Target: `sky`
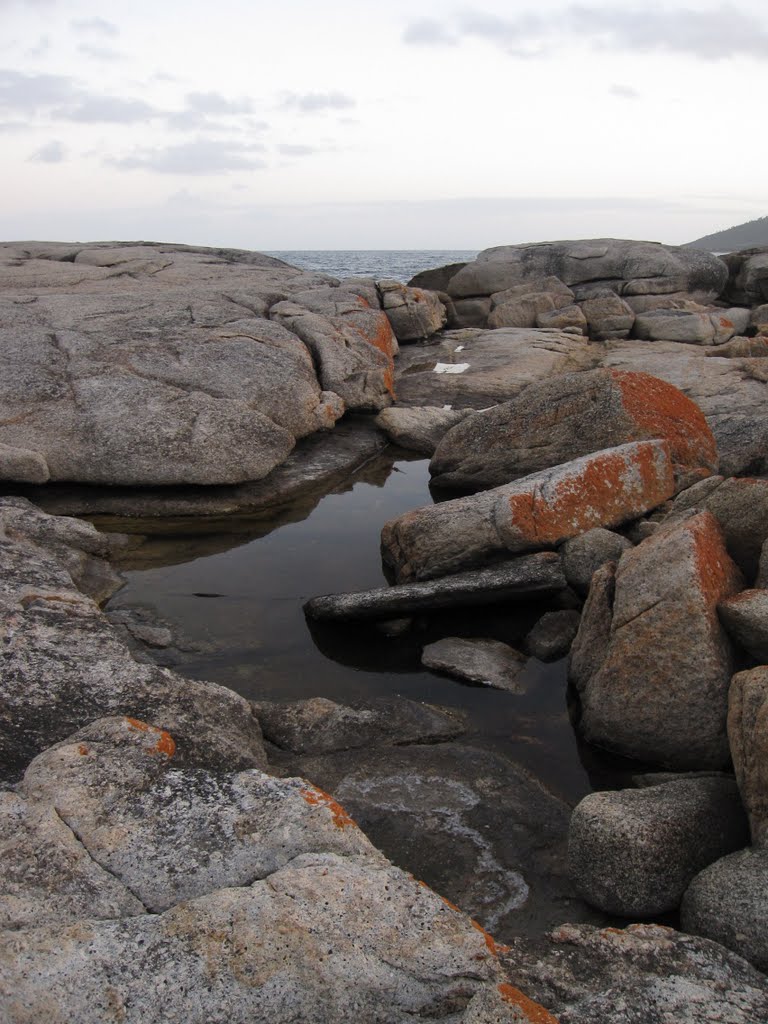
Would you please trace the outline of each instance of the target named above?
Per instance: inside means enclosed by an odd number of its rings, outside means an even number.
[[[557,0],[457,0],[322,0],[131,0],[0,0],[0,238],[76,241],[144,239],[257,249],[479,249],[498,244],[592,237],[646,238],[677,244],[768,213],[768,177],[765,172],[764,113],[768,84],[768,10],[763,0],[727,3],[698,0],[697,6],[623,0],[570,3]]]

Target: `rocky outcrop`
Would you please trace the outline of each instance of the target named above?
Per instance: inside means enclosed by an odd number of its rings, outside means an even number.
[[[589,741],[639,760],[682,769],[718,768],[726,766],[730,756],[726,733],[727,697],[733,666],[732,647],[717,617],[717,604],[740,589],[742,582],[739,571],[728,556],[718,524],[711,514],[704,512],[657,529],[651,537],[622,555],[616,571],[614,596],[610,571],[596,574],[572,652],[571,678],[581,696],[581,730]]]
[[[380,408],[391,402],[394,338],[385,313],[353,293],[334,288],[334,279],[298,271],[268,257],[248,252],[161,245],[46,245],[31,243],[0,246],[0,352],[1,382],[0,470],[6,479],[83,481],[104,484],[222,484],[262,478],[286,458],[298,438],[332,426],[347,408]]]
[[[669,444],[662,441],[642,441],[598,452],[498,488],[410,512],[386,524],[382,532],[382,556],[400,582],[433,578],[526,551],[546,549],[596,526],[614,526],[637,517],[667,499],[675,490]]]
[[[635,924],[623,929],[567,924],[535,940],[515,940],[501,958],[513,968],[517,983],[544,1005],[561,1024],[680,1024],[749,1024],[768,1019],[768,986],[765,977],[743,959],[714,942],[654,924]]]
[[[558,376],[530,385],[513,400],[475,414],[449,430],[440,442],[429,465],[433,483],[439,487],[476,490],[496,486],[597,451],[635,441],[665,438],[670,444],[676,474],[679,481],[708,475],[717,468],[717,453],[714,438],[700,409],[675,387],[646,374],[600,369],[588,372]]]
[[[577,889],[587,901],[604,911],[634,919],[652,917],[677,908],[690,881],[704,868],[720,858],[741,848],[748,840],[748,825],[734,780],[718,778],[701,778],[673,781],[643,789],[593,793],[582,799],[572,815],[569,833],[569,864]]]

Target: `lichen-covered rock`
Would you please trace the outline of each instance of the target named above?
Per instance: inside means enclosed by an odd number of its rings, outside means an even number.
[[[447,321],[447,310],[435,292],[406,286],[397,281],[383,280],[378,283],[383,309],[387,316],[397,340],[404,342],[421,340],[430,337],[445,326]]]
[[[534,657],[544,662],[554,661],[566,656],[577,633],[580,617],[579,612],[571,609],[563,609],[545,613],[528,634],[525,641],[528,652]]]
[[[555,1015],[560,1024],[727,1024],[756,1024],[768,1019],[768,985],[766,978],[740,957],[715,942],[653,924],[634,924],[624,929],[567,924],[539,938],[516,938],[501,956],[517,983]]]
[[[753,844],[764,846],[768,845],[768,667],[763,666],[738,673],[733,678],[729,692],[728,732],[735,773],[744,805],[749,816]]]
[[[768,663],[768,590],[762,589],[746,590],[727,599],[717,607],[721,620],[732,638],[762,664]]]
[[[431,456],[446,432],[471,414],[469,410],[455,410],[436,407],[419,407],[413,408],[391,407],[380,412],[376,418],[376,423],[387,435],[392,442],[406,449],[415,451]]]
[[[569,864],[577,889],[588,902],[606,912],[632,918],[646,918],[676,909],[690,881],[705,867],[724,856],[743,847],[748,840],[748,824],[734,779],[701,778],[674,781],[642,789],[591,793],[574,809],[569,830]]]
[[[686,931],[712,939],[745,958],[762,971],[768,971],[768,933],[765,926],[768,915],[768,850],[747,848],[715,862],[694,878],[684,896],[681,911],[682,926]]]
[[[717,616],[717,604],[740,589],[742,582],[739,571],[728,555],[716,519],[706,511],[661,527],[645,541],[622,555],[616,574],[615,595],[611,601],[609,579],[598,581],[600,597],[586,603],[571,663],[571,678],[582,700],[581,730],[587,740],[630,757],[681,769],[722,768],[730,759],[726,730],[727,700],[734,654]]]
[[[515,693],[522,692],[517,678],[527,662],[526,656],[508,645],[492,639],[449,637],[427,645],[422,652],[422,664],[426,667],[474,684]]]
[[[589,592],[593,574],[607,562],[618,562],[623,552],[632,548],[632,542],[618,533],[598,527],[564,542],[561,551],[564,572],[569,585],[582,595]]]
[[[638,516],[664,502],[675,490],[669,446],[665,441],[642,441],[598,452],[499,488],[412,511],[384,525],[382,533],[382,555],[399,581],[428,579],[497,560],[509,554],[551,547],[596,526],[614,526]]]
[[[717,452],[714,438],[700,409],[681,392],[663,381],[646,374],[597,369],[583,373],[566,374],[530,385],[513,400],[477,413],[448,431],[439,443],[429,467],[436,486],[475,489],[498,486],[516,478],[556,466],[589,453],[635,441],[663,438],[669,441],[678,479],[705,476],[717,469]]]

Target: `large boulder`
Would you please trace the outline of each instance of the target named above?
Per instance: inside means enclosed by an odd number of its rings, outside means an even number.
[[[4,478],[34,483],[57,480],[126,485],[221,484],[260,479],[285,460],[299,438],[333,425],[347,407],[380,408],[391,401],[393,336],[386,315],[359,296],[336,288],[334,278],[300,271],[258,253],[164,245],[58,245],[20,244],[0,246],[0,471]],[[315,318],[298,332],[269,319],[271,309],[299,296],[294,310]],[[308,312],[320,302],[325,313]]]
[[[652,310],[638,315],[634,324],[634,336],[644,340],[663,340],[704,345],[718,345],[727,343],[734,335],[743,333],[749,323],[749,310],[692,311],[680,310]]]
[[[384,280],[378,283],[383,309],[398,340],[405,342],[421,340],[430,337],[445,326],[447,321],[446,308],[434,292],[419,288],[407,287],[397,281]]]
[[[569,860],[572,876],[580,895],[603,911],[635,919],[650,917],[676,909],[693,877],[718,859],[743,847],[748,840],[748,826],[735,781],[723,778],[683,779],[641,789],[591,793],[580,802],[572,815],[569,833]]]
[[[399,582],[433,578],[467,568],[473,568],[520,552],[550,548],[595,526],[615,526],[639,516],[665,501],[674,492],[675,486],[669,446],[666,441],[641,441],[595,453],[491,490],[411,511],[385,524],[382,533],[382,556]]]
[[[748,960],[763,972],[768,971],[768,931],[765,926],[768,915],[768,850],[748,848],[723,858],[711,865],[694,878],[684,896],[681,911],[682,926],[686,931],[714,940]]]
[[[728,269],[728,280],[724,291],[726,299],[738,305],[757,306],[768,302],[768,248],[754,248],[726,254],[722,258]]]
[[[567,924],[539,937],[515,938],[501,958],[519,984],[546,1007],[561,1024],[711,1024],[754,1024],[768,1019],[768,981],[741,957],[715,942],[655,924],[635,924],[622,928]]]
[[[596,574],[571,655],[570,677],[581,697],[581,730],[587,740],[632,758],[680,769],[722,768],[729,763],[730,753],[726,734],[727,696],[733,668],[732,646],[717,617],[717,603],[741,589],[741,575],[727,553],[717,520],[705,511],[658,528],[649,538],[620,557],[613,587],[610,570]]]
[[[710,301],[718,297],[727,282],[728,270],[722,261],[708,253],[650,242],[610,239],[593,239],[493,247],[480,253],[476,260],[460,268],[449,278],[445,290],[455,299],[493,294],[517,285],[527,279],[554,276],[570,287],[588,282],[591,287],[603,285],[620,295],[662,295],[685,292],[702,301]]]
[[[591,290],[589,294],[579,305],[586,320],[589,336],[598,341],[628,338],[635,321],[634,311],[622,298],[609,288]]]
[[[762,664],[768,663],[768,590],[760,588],[741,592],[720,603],[718,610],[721,620],[732,638],[758,661]]]
[[[450,429],[439,443],[430,464],[431,481],[438,486],[473,490],[501,485],[522,476],[550,468],[589,453],[635,441],[663,438],[669,441],[678,479],[708,475],[717,469],[717,453],[714,438],[700,409],[676,388],[647,374],[595,369],[584,373],[562,375],[530,385],[513,400],[477,413]]]
[[[735,773],[744,805],[749,816],[753,844],[768,846],[768,667],[762,666],[736,674],[733,678],[729,693],[728,732]]]

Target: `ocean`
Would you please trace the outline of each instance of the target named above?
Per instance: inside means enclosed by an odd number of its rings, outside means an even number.
[[[472,261],[477,255],[479,250],[321,250],[265,251],[266,255],[273,256],[299,268],[323,272],[338,278],[357,276],[371,276],[378,280],[391,279],[406,282],[418,272],[455,263]]]

